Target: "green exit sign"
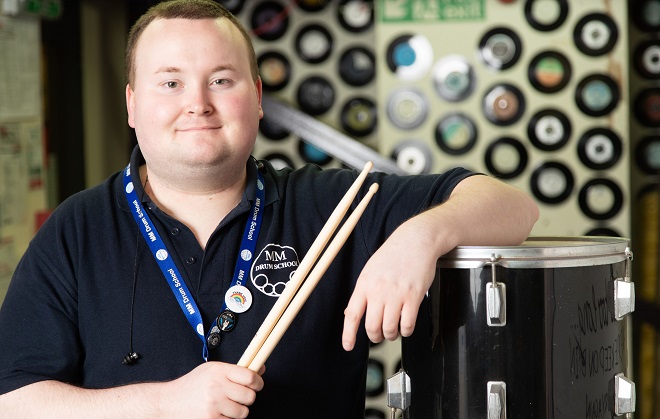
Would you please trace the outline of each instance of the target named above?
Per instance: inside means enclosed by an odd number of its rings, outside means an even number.
[[[61,0],[20,0],[23,2],[22,9],[25,12],[32,15],[37,15],[40,17],[52,19],[59,18],[62,13],[62,4]]]
[[[444,21],[468,21],[483,20],[485,17],[485,0],[379,0],[377,4],[377,9],[379,20],[385,23],[402,22],[421,22]]]

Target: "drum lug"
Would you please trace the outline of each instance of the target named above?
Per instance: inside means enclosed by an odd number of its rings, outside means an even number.
[[[487,384],[487,419],[506,419],[506,383],[502,381],[489,381]]]
[[[407,409],[410,405],[411,399],[411,387],[410,378],[405,371],[401,370],[387,380],[387,404],[391,409],[393,413],[398,409],[403,410]]]
[[[486,306],[487,322],[488,326],[500,327],[506,325],[506,286],[503,282],[498,282],[496,276],[496,267],[499,263],[499,259],[494,253],[490,259],[491,270],[492,274],[492,281],[486,284]]]
[[[635,383],[625,377],[623,373],[617,373],[609,383],[609,389],[610,409],[615,416],[624,416],[629,417],[631,413],[635,412],[636,394]]]
[[[635,288],[634,283],[624,279],[618,278],[613,281],[613,292],[614,316],[617,320],[621,320],[628,314],[632,313],[635,309]]]
[[[622,278],[618,278],[613,281],[612,302],[610,308],[613,312],[614,316],[617,321],[622,320],[627,314],[632,313],[635,309],[635,288],[634,284],[631,280],[630,273],[630,264],[633,258],[633,253],[628,246],[625,250],[625,276]]]
[[[506,285],[503,283],[488,283],[486,287],[487,317],[487,322],[488,326],[500,327],[506,325]]]

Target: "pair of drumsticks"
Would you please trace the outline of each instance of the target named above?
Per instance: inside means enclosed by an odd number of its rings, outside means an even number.
[[[364,168],[332,213],[280,296],[265,319],[238,363],[239,366],[246,367],[253,371],[259,371],[298,313],[345,242],[360,218],[371,198],[378,189],[378,184],[374,183],[334,237],[317,263],[319,256],[341,222],[358,192],[367,175],[374,165],[368,161]]]

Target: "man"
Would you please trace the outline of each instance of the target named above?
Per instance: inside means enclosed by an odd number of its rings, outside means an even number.
[[[539,213],[535,204],[523,192],[487,177],[457,169],[442,175],[400,177],[373,172],[365,183],[381,185],[353,233],[259,374],[235,365],[329,215],[358,174],[352,170],[320,170],[314,166],[280,172],[250,157],[261,116],[262,89],[250,40],[235,18],[214,2],[206,0],[177,0],[155,6],[136,23],[128,39],[126,96],[129,125],[135,128],[139,144],[127,169],[64,202],[37,234],[17,269],[0,314],[0,412],[6,417],[247,417],[362,417],[368,342],[412,334],[420,302],[434,277],[436,259],[458,245],[516,245],[527,237]]]

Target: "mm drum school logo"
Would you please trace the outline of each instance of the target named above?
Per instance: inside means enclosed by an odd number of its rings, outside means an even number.
[[[295,249],[289,246],[283,246],[275,244],[268,244],[254,260],[251,271],[251,279],[254,286],[265,295],[275,297],[279,297],[283,291],[286,285],[293,275],[299,264],[298,257]]]

